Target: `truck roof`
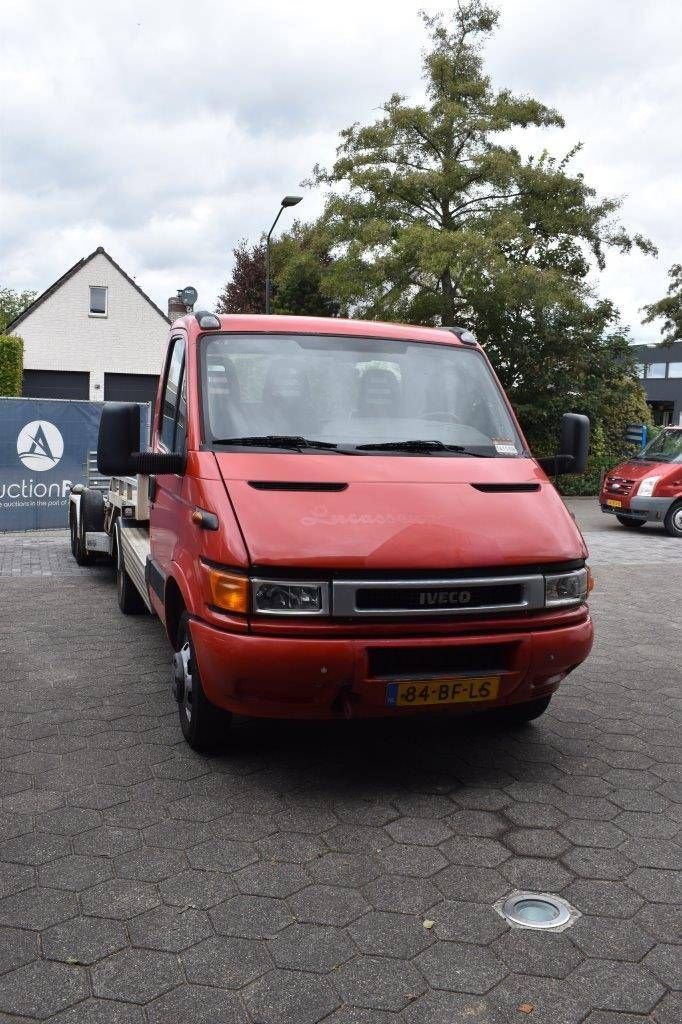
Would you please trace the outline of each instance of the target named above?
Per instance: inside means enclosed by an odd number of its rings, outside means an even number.
[[[304,316],[246,314],[217,314],[223,331],[230,332],[297,333],[339,335],[362,337],[388,338],[398,340],[420,341],[461,346],[461,339],[450,329],[399,324],[376,321]],[[194,334],[198,332],[197,314],[189,314],[174,322],[171,329],[180,327]],[[467,328],[455,328],[461,332]]]

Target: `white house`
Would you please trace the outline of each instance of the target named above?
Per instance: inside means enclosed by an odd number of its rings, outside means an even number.
[[[98,400],[151,401],[154,397],[165,351],[169,320],[163,312],[100,246],[76,264],[44,292],[8,326],[7,333],[19,335],[24,341],[23,395],[30,397],[70,398]]]

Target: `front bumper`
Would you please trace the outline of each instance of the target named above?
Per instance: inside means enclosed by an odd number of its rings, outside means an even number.
[[[625,498],[621,499],[623,503],[621,507],[615,508],[606,504],[606,499],[612,495],[602,495],[600,499],[601,508],[604,513],[628,517],[636,520],[662,522],[675,498],[659,497],[641,497],[635,496],[629,499]]]
[[[563,677],[587,658],[593,643],[593,627],[586,605],[581,619],[569,625],[534,629],[530,621],[527,630],[496,632],[495,623],[473,624],[470,633],[435,637],[383,638],[305,638],[226,632],[197,619],[190,624],[205,695],[217,706],[247,716],[306,719],[330,719],[342,717],[391,717],[436,711],[460,713],[471,709],[502,706],[528,701],[553,693]],[[386,703],[387,682],[405,677],[374,672],[377,648],[424,650],[440,647],[493,648],[504,649],[504,667],[483,672],[502,676],[499,695],[494,701],[421,707],[389,707]],[[465,670],[439,673],[412,672],[408,678],[436,678],[466,674]]]

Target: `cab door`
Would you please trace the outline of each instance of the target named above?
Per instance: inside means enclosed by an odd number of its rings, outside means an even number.
[[[187,503],[184,497],[185,477],[178,474],[157,474],[151,492],[153,496],[150,508],[150,530],[151,556],[154,569],[160,572],[164,580],[168,573],[181,531],[181,525],[187,510]],[[185,364],[186,358],[186,343],[184,337],[179,336],[171,339],[158,418],[155,424],[154,448],[157,452],[186,454],[187,413]]]

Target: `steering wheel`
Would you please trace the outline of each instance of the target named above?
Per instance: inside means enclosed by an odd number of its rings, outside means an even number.
[[[435,420],[448,421],[459,424],[463,423],[463,421],[453,413],[446,411],[436,411],[422,414],[421,413],[420,418],[426,420]]]

